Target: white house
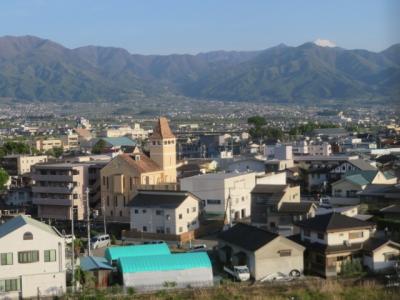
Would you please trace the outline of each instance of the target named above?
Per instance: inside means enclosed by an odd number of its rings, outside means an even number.
[[[189,191],[202,200],[202,206],[206,213],[211,214],[224,215],[230,207],[231,212],[226,219],[230,220],[230,218],[241,219],[250,216],[251,199],[250,194],[256,183],[256,173],[252,172],[245,172],[239,173],[233,172],[231,173],[213,173],[189,177],[181,179],[181,190]]]
[[[199,199],[190,193],[182,191],[161,191],[139,190],[137,194],[129,204],[130,208],[130,229],[136,231],[146,233],[153,233],[179,236],[198,229],[199,225]]]
[[[45,224],[26,216],[21,215],[8,221],[0,226],[0,299],[9,299],[37,297],[51,297],[63,295],[66,290],[65,247],[65,241],[55,229]]]

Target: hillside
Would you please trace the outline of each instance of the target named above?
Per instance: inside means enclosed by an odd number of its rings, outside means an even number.
[[[365,102],[389,100],[397,102],[400,92],[400,45],[394,45],[384,51],[377,53],[364,50],[347,50],[340,48],[321,47],[309,42],[297,47],[290,47],[282,44],[262,51],[218,51],[193,55],[144,55],[132,54],[121,48],[87,46],[74,49],[69,49],[51,41],[30,36],[16,37],[7,36],[0,38],[0,96],[26,101],[113,101],[124,100],[137,96],[145,97],[160,96],[166,93],[198,98],[238,101],[277,102],[289,103],[296,102],[312,102],[331,99],[345,101],[359,100]]]

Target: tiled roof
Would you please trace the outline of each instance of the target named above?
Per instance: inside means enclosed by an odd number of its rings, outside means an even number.
[[[398,204],[394,204],[389,206],[388,206],[381,209],[380,211],[384,213],[396,213],[400,214],[400,205]]]
[[[83,271],[100,270],[112,270],[113,268],[108,262],[106,258],[102,257],[86,256],[84,256],[80,258],[80,267]]]
[[[267,244],[279,236],[278,234],[267,231],[256,227],[241,223],[238,223],[231,228],[225,231],[223,231],[219,234],[218,239],[222,240],[231,244],[236,245],[244,249],[251,251],[255,251]]]
[[[280,213],[307,213],[310,211],[314,204],[311,202],[283,202],[280,207],[278,211]]]
[[[135,146],[137,145],[136,141],[133,140],[127,137],[106,137],[100,139],[103,140],[110,145],[114,147],[117,146]]]
[[[171,138],[175,138],[175,136],[172,132],[169,126],[168,121],[165,117],[160,117],[157,122],[153,130],[153,132],[151,136],[150,135],[150,139],[160,139]]]
[[[328,214],[316,215],[315,217],[297,222],[296,225],[303,228],[314,230],[320,232],[327,232],[341,230],[360,228],[369,228],[373,226],[371,222],[362,221],[358,219],[346,216],[342,214],[333,212]]]
[[[382,246],[386,244],[390,244],[395,247],[399,249],[400,249],[400,244],[394,242],[390,240],[386,239],[371,238],[365,242],[363,246],[363,249],[366,251],[370,251],[370,252],[374,251]]]
[[[0,226],[0,238],[1,238],[19,228],[23,226],[28,224],[36,227],[51,234],[53,234],[59,237],[61,237],[60,236],[56,230],[52,227],[46,224],[24,215],[20,215],[12,219],[1,225]]]
[[[173,209],[178,207],[190,196],[197,198],[188,192],[182,191],[139,191],[136,195],[128,205],[132,207],[154,207],[173,208]]]
[[[348,162],[353,165],[359,169],[363,171],[372,171],[377,170],[377,168],[373,166],[369,163],[363,159],[355,159]]]
[[[117,157],[119,157],[126,161],[128,164],[136,169],[138,173],[142,173],[160,171],[161,169],[156,162],[155,162],[149,158],[149,157],[142,153],[138,153],[133,155],[125,153],[126,154],[121,154]]]

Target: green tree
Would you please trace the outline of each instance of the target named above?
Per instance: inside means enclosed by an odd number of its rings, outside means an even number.
[[[257,140],[260,141],[263,137],[265,133],[263,126],[266,125],[266,121],[264,117],[260,116],[255,116],[248,118],[247,123],[253,127],[251,129],[250,127],[249,133],[251,136],[253,140]]]
[[[93,146],[92,151],[93,154],[100,154],[105,152],[107,143],[102,139],[101,139]]]
[[[4,189],[5,185],[8,181],[9,180],[9,176],[7,172],[2,168],[0,166],[0,191],[2,191]]]

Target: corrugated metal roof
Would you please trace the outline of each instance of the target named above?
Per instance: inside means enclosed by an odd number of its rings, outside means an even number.
[[[119,267],[122,273],[134,273],[141,272],[162,271],[181,270],[199,268],[212,268],[210,260],[206,252],[199,252],[197,253],[184,253],[164,255],[149,256],[133,257],[121,257],[118,262]]]
[[[166,255],[171,253],[167,244],[165,242],[160,244],[138,245],[126,246],[112,247],[106,248],[105,255],[106,259],[110,261],[117,260],[122,257],[130,257],[147,256],[162,255]]]
[[[29,224],[38,228],[42,229],[42,230],[60,237],[56,231],[50,226],[46,224],[36,220],[24,215],[20,215],[18,216],[13,218],[0,226],[0,238],[27,224]]]
[[[85,256],[80,258],[80,266],[83,271],[97,270],[101,269],[106,270],[112,270],[113,268],[110,264],[109,266],[107,259],[106,259],[102,257],[89,256]]]

